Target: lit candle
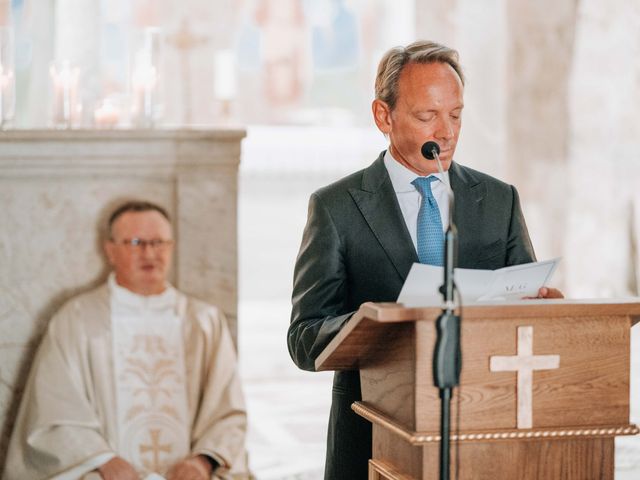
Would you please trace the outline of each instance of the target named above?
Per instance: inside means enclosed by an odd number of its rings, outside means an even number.
[[[236,66],[236,61],[234,52],[230,50],[221,50],[216,53],[214,59],[214,98],[220,101],[221,107],[221,116],[223,121],[228,121],[231,116],[231,110],[232,102],[237,93]]]
[[[235,56],[233,51],[229,50],[221,50],[216,53],[214,59],[214,95],[217,100],[230,101],[234,99],[237,93],[236,68]]]
[[[94,111],[94,120],[96,128],[113,128],[118,124],[119,120],[119,110],[112,102],[108,100],[104,100],[99,108]]]
[[[78,119],[79,107],[77,97],[79,78],[79,69],[76,67],[71,67],[69,61],[63,61],[59,70],[53,65],[50,70],[53,84],[53,118],[54,124],[69,127]]]
[[[160,45],[161,41],[160,30],[155,27],[147,27],[137,33],[131,68],[131,107],[132,121],[135,126],[146,128],[153,127],[159,113],[158,94],[161,80],[160,57]]]
[[[14,45],[14,37],[12,27],[3,24],[0,28],[0,128],[6,128],[12,122],[15,111],[15,83],[14,54],[15,50]]]
[[[156,68],[152,65],[138,64],[132,75],[132,88],[134,97],[132,110],[133,116],[137,118],[140,125],[149,126],[153,123],[154,110],[154,96],[157,83],[157,73]]]
[[[3,128],[8,120],[9,122],[13,115],[12,109],[10,104],[12,100],[14,81],[13,71],[5,68],[0,62],[0,124]]]

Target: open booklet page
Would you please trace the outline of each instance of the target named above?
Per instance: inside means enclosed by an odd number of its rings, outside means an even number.
[[[536,262],[491,270],[455,269],[454,276],[455,282],[462,297],[463,304],[469,304],[481,302],[516,301],[526,297],[535,297],[542,286],[548,285],[560,259],[556,258],[548,261]],[[414,263],[405,282],[397,301],[408,307],[427,306],[440,306],[442,302],[442,296],[439,289],[443,282],[443,267]]]

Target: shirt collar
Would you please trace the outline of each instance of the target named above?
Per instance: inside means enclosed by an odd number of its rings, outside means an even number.
[[[108,278],[108,284],[112,299],[117,303],[131,307],[135,307],[147,309],[163,309],[175,306],[177,301],[177,293],[174,287],[167,282],[165,291],[160,294],[144,296],[137,294],[118,284],[115,279],[115,273],[111,272]]]
[[[384,158],[384,163],[392,183],[395,193],[415,192],[416,188],[412,185],[412,181],[419,177],[416,173],[410,170],[395,159],[390,152],[390,148],[386,150]],[[437,178],[441,183],[445,177],[447,182],[449,178],[448,170],[444,172],[444,177],[439,173],[430,174],[426,176],[427,178],[432,176]]]

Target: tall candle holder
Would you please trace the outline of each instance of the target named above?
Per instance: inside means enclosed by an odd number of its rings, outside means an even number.
[[[74,66],[68,61],[63,61],[58,64],[52,65],[50,69],[52,90],[52,121],[54,126],[60,128],[74,128],[79,122],[82,109],[78,98],[78,94],[80,75],[80,69]]]
[[[148,27],[138,33],[137,48],[134,47],[133,61],[131,71],[131,86],[132,102],[131,113],[133,126],[143,128],[152,128],[159,119],[161,110],[160,97],[160,47],[161,34],[157,27]]]
[[[0,128],[5,129],[11,126],[14,117],[15,109],[15,85],[14,62],[14,42],[13,29],[10,27],[0,27]]]
[[[221,108],[220,114],[223,122],[227,122],[231,119],[232,113],[232,103],[237,94],[236,61],[233,51],[229,50],[219,50],[214,57],[214,98],[220,102]]]

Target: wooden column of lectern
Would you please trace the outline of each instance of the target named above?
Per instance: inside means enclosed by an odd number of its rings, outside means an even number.
[[[630,329],[640,318],[640,302],[580,302],[565,300],[541,300],[505,305],[470,306],[463,309],[462,340],[463,367],[460,387],[456,389],[452,403],[451,441],[451,478],[481,480],[522,479],[614,479],[614,436],[638,434],[638,427],[629,423]],[[360,370],[363,401],[352,404],[353,410],[373,424],[373,456],[369,465],[369,479],[432,479],[438,476],[440,403],[432,378],[432,354],[436,338],[435,321],[440,312],[439,308],[405,308],[399,304],[369,304],[361,307],[316,360],[316,370]]]

